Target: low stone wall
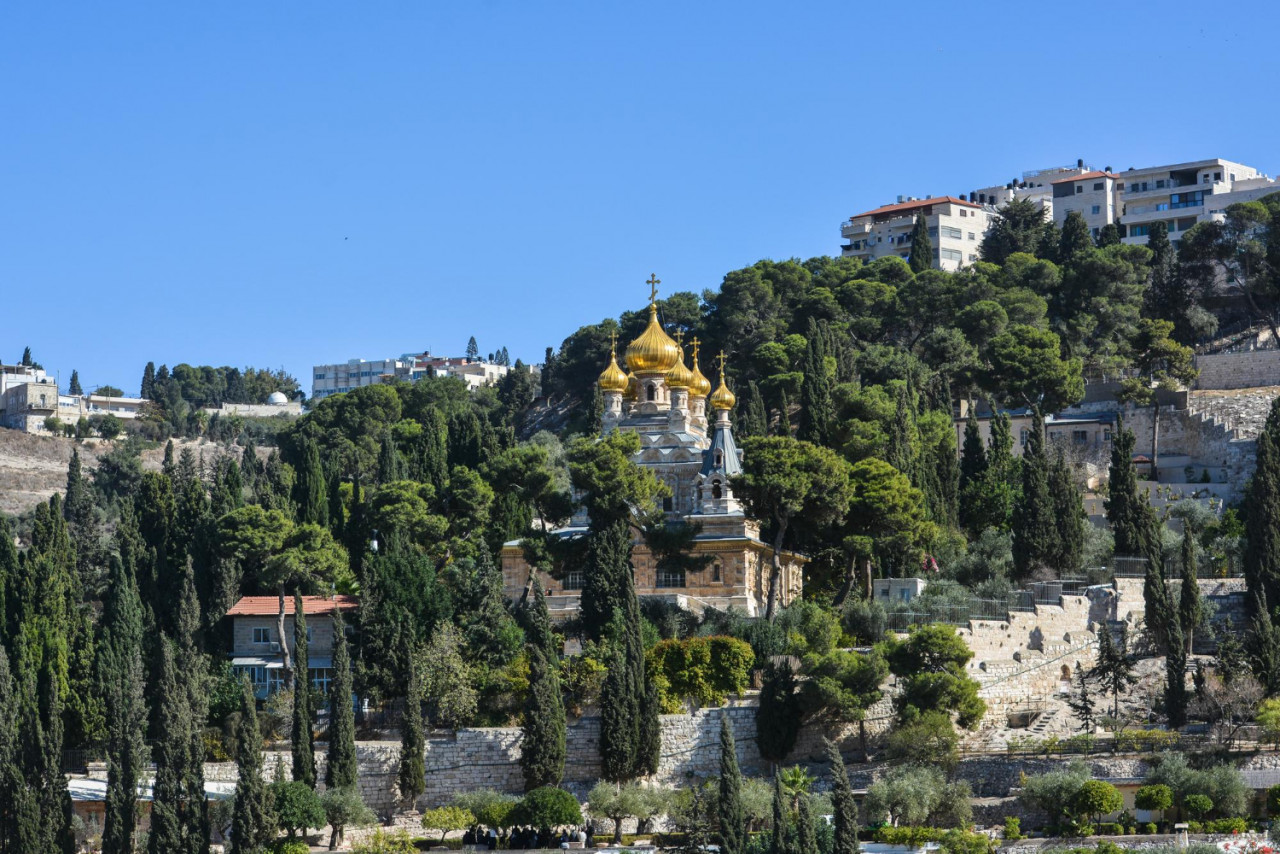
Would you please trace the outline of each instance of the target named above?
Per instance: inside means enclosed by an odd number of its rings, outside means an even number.
[[[1200,355],[1195,358],[1195,363],[1200,372],[1196,384],[1197,389],[1233,389],[1280,385],[1280,350],[1257,350],[1235,353]]]

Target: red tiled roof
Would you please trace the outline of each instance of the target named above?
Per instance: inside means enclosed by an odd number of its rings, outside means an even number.
[[[1117,179],[1117,174],[1096,170],[1052,181],[1051,184],[1058,184],[1103,177]]]
[[[304,613],[308,615],[332,614],[335,610],[350,611],[359,607],[358,597],[346,595],[337,595],[331,598],[316,596],[302,596]],[[227,612],[227,616],[273,616],[278,614],[279,602],[277,595],[243,597]],[[291,616],[294,612],[294,601],[292,596],[285,596],[285,614]]]
[[[950,196],[943,196],[930,199],[919,199],[912,201],[886,205],[876,209],[858,214],[850,218],[854,219],[867,216],[906,211],[942,203],[949,203],[960,204],[975,208],[981,208],[980,204],[966,201],[966,200]]]

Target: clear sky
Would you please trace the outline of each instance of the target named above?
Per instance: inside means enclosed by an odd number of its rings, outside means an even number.
[[[473,333],[484,353],[503,345],[529,362],[580,325],[644,305],[651,271],[665,292],[715,287],[725,272],[759,259],[838,254],[840,221],[903,194],[951,194],[1008,180],[1027,169],[1085,161],[1120,169],[1217,155],[1280,172],[1279,66],[1274,53],[1280,13],[1272,3],[1153,3],[545,2],[416,0],[412,2],[12,2],[0,3],[0,360],[14,361],[25,345],[65,382],[75,367],[87,388],[109,382],[135,393],[145,361],[286,368],[309,390],[311,364],[423,350],[458,355]]]

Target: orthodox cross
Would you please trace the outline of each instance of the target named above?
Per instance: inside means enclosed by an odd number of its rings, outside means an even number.
[[[650,302],[651,306],[656,301],[657,291],[658,293],[657,285],[661,283],[661,280],[657,279],[656,274],[651,274],[650,279],[645,282],[651,286]]]
[[[616,352],[617,331],[612,329],[610,333],[611,341],[611,352],[617,353]]]
[[[684,334],[682,330],[677,329],[673,334],[673,336],[677,343],[682,349],[683,341],[683,336]]]
[[[717,358],[718,365],[721,375],[724,371],[724,367],[726,360],[725,352],[721,350]]]
[[[700,342],[696,335],[691,339],[691,343],[693,350],[693,356],[695,363],[697,362]]]

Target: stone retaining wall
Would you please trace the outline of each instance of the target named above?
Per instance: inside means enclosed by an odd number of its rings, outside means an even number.
[[[1258,350],[1236,353],[1200,355],[1195,358],[1195,363],[1200,372],[1195,386],[1199,389],[1233,389],[1280,385],[1280,350]]]

